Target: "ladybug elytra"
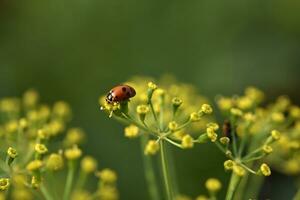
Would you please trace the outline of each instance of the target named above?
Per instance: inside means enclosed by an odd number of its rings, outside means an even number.
[[[111,89],[109,93],[107,94],[106,99],[107,103],[112,103],[126,101],[128,100],[136,95],[136,91],[131,86],[127,85],[119,85]]]

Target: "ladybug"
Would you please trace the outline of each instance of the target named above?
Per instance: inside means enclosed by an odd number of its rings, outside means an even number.
[[[121,84],[123,85],[119,85],[111,89],[109,93],[107,94],[106,99],[107,103],[111,104],[117,102],[121,102],[126,101],[135,96],[136,94],[136,93],[135,89],[128,85]]]

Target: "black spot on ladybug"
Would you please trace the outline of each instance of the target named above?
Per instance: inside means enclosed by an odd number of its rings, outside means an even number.
[[[127,92],[126,95],[128,97],[130,97],[130,92]]]
[[[122,87],[122,91],[125,92],[126,92],[126,87]]]

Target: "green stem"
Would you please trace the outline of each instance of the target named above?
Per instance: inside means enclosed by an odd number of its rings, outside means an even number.
[[[157,186],[157,181],[155,175],[154,169],[151,156],[145,156],[144,153],[144,149],[147,143],[149,137],[148,135],[144,135],[140,137],[141,146],[141,150],[143,159],[144,169],[145,176],[148,188],[149,196],[150,194],[150,199],[155,200],[159,200],[159,194]]]
[[[75,167],[74,165],[76,164],[72,161],[69,161],[68,166],[69,164],[67,178],[64,191],[63,200],[68,200],[70,199],[70,195],[73,181],[74,177]]]
[[[48,200],[54,200],[52,196],[50,194],[46,187],[43,185],[42,185],[40,189],[41,189],[41,192],[45,199]]]
[[[159,141],[160,147],[161,161],[163,177],[164,178],[164,182],[166,195],[166,199],[169,200],[174,200],[173,196],[173,192],[171,182],[171,178],[169,172],[170,172],[169,169],[167,157],[166,150],[165,141],[163,140],[161,140]]]
[[[234,173],[232,173],[228,188],[225,200],[232,200],[235,192],[236,190],[238,185],[241,178],[237,175]]]
[[[300,200],[300,189],[298,189],[298,190],[293,198],[293,200]]]

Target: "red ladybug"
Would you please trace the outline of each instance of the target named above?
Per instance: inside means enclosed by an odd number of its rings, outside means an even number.
[[[131,86],[127,85],[118,85],[110,90],[106,97],[106,101],[111,104],[112,103],[126,101],[135,96],[136,95],[136,91]]]

